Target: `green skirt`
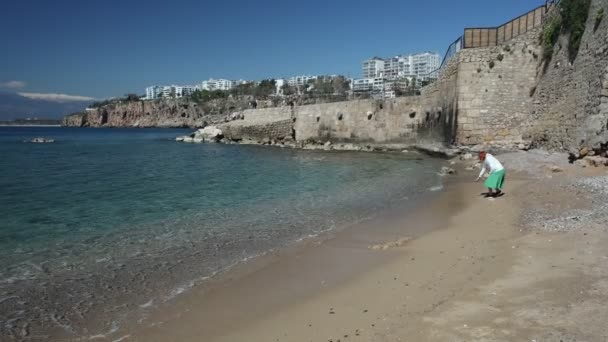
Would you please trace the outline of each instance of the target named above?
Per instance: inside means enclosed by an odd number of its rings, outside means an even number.
[[[502,190],[505,180],[505,175],[506,173],[504,169],[503,170],[492,172],[489,176],[484,183],[484,184],[487,188],[494,189]]]

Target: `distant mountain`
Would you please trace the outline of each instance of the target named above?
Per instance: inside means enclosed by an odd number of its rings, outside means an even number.
[[[0,120],[8,120],[37,117],[40,118],[59,119],[68,114],[84,110],[92,101],[76,101],[62,102],[28,98],[15,93],[0,92]]]

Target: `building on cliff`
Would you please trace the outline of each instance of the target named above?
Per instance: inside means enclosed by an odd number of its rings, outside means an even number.
[[[388,80],[392,80],[407,77],[415,77],[418,79],[422,79],[431,77],[433,71],[439,68],[441,63],[441,58],[438,53],[428,52],[406,55],[399,55],[389,58],[384,59],[379,57],[373,57],[362,62],[362,78],[377,78],[381,77]]]
[[[239,81],[235,81],[224,79],[209,79],[202,82],[199,87],[202,90],[206,90],[210,91],[217,90],[229,90],[236,86],[236,85],[240,84]]]
[[[143,100],[152,100],[160,98],[180,98],[188,96],[192,94],[198,87],[187,85],[182,86],[174,85],[169,86],[150,86],[146,88],[146,96]]]
[[[391,98],[395,96],[394,88],[396,83],[411,82],[415,77],[418,82],[428,81],[437,77],[436,69],[437,71],[441,64],[441,57],[436,53],[426,52],[407,55],[400,55],[385,59],[378,57],[373,57],[362,62],[362,78],[353,81],[353,91],[360,92],[370,92],[380,97]]]

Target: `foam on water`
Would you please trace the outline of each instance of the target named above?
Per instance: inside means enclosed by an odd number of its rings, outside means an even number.
[[[175,144],[172,138],[185,132],[172,130],[137,130],[0,128],[0,169],[4,171],[0,183],[0,280],[0,336],[20,336],[25,325],[30,335],[57,334],[56,338],[111,337],[112,329],[126,319],[135,319],[158,303],[172,299],[207,279],[260,255],[370,217],[379,211],[417,198],[426,191],[437,191],[439,161],[398,154],[333,153],[240,146]],[[36,136],[55,138],[56,144],[22,144],[23,140]],[[30,303],[38,303],[36,311]]]

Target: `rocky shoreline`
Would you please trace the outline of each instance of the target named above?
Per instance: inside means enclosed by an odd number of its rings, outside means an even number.
[[[179,136],[174,139],[178,142],[191,143],[210,143],[233,144],[254,145],[271,146],[283,148],[295,148],[307,150],[346,151],[377,152],[417,152],[440,158],[448,159],[463,155],[474,153],[490,148],[499,151],[514,151],[519,150],[526,151],[530,149],[530,145],[522,143],[512,144],[502,144],[449,147],[439,143],[418,143],[414,144],[398,143],[362,143],[322,141],[309,140],[305,141],[296,141],[289,137],[278,139],[264,138],[266,139],[233,139],[224,135],[223,131],[217,126],[209,126],[199,129],[188,135]]]

